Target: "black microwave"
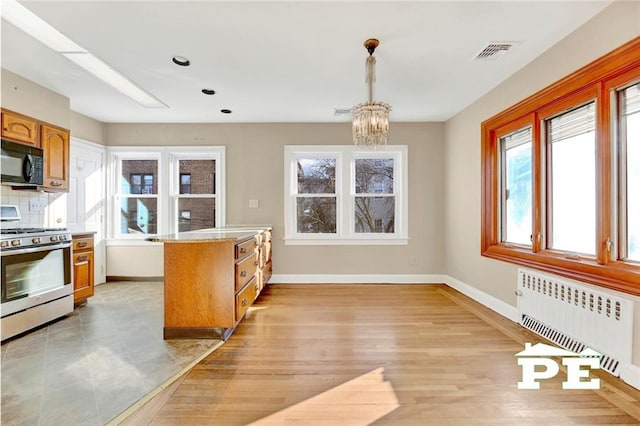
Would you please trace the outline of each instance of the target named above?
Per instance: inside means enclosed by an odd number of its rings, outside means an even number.
[[[43,185],[43,167],[44,163],[43,156],[43,150],[39,148],[12,142],[8,140],[1,139],[1,183],[14,186],[39,185]]]

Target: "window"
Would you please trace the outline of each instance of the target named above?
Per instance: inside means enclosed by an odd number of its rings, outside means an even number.
[[[621,238],[620,257],[625,260],[636,262],[640,262],[640,195],[640,147],[640,82],[619,91],[620,119],[620,190],[621,194],[620,219]]]
[[[297,232],[301,234],[314,233],[335,234],[337,225],[336,218],[337,209],[336,192],[336,168],[337,158],[315,158],[309,156],[305,158],[297,158],[296,163],[297,172],[296,213]]]
[[[177,222],[173,225],[182,231],[212,228],[216,226],[216,159],[211,154],[191,152],[175,153],[171,156],[174,167],[171,181],[177,184],[172,187],[173,211]],[[184,214],[188,213],[188,217]]]
[[[634,294],[640,295],[640,39],[636,39],[492,118],[482,123],[482,255],[551,272]]]
[[[547,178],[549,199],[548,204],[548,248],[591,255],[595,255],[596,196],[595,125],[595,102],[586,105],[561,114],[545,121],[548,142],[547,147],[549,161]]]
[[[139,158],[122,159],[119,164],[120,174],[120,195],[119,212],[120,234],[124,235],[139,234],[157,234],[158,208],[158,193],[155,178],[158,174],[158,159],[151,156],[146,158],[139,156]]]
[[[285,244],[406,244],[407,239],[406,154],[408,149],[404,146],[389,146],[372,151],[366,151],[351,145],[345,146],[285,146]]]
[[[129,182],[131,194],[153,194],[154,192],[153,186],[154,180],[154,174],[149,174],[131,173]]]
[[[181,210],[180,212],[178,226],[178,231],[181,232],[190,231],[192,230],[191,223],[191,214],[190,210]]]
[[[532,144],[531,127],[527,127],[500,138],[501,160],[501,198],[502,242],[518,244],[527,246],[531,244],[532,226]]]
[[[191,192],[191,174],[189,173],[180,173],[179,177],[180,183],[179,182],[180,188],[179,194],[190,194]],[[215,174],[215,169],[214,171],[214,176]]]
[[[224,156],[224,147],[128,147],[110,150],[110,163],[114,178],[109,180],[113,185],[109,222],[109,233],[112,238],[125,239],[142,239],[151,235],[224,226],[223,203],[220,191],[222,187]]]
[[[375,159],[365,158],[357,158],[354,160],[355,166],[355,190],[354,207],[355,233],[394,233],[395,211],[394,174],[394,158]]]

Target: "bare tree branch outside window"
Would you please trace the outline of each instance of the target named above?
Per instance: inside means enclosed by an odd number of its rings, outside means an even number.
[[[390,158],[382,159],[355,159],[355,191],[359,196],[355,196],[355,233],[395,233],[395,225],[394,160]]]
[[[297,186],[298,190],[297,205],[297,233],[336,233],[336,199],[335,195],[336,175],[336,158],[313,158],[309,159],[297,159]]]

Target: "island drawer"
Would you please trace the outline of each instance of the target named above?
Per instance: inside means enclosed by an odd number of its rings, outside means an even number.
[[[249,256],[235,265],[235,289],[236,291],[243,287],[251,278],[255,276],[258,263],[258,253],[254,251],[253,255]]]
[[[238,321],[244,316],[246,312],[252,304],[255,299],[257,294],[255,276],[236,296],[236,321]]]
[[[237,260],[242,258],[246,256],[256,249],[258,245],[256,237],[247,240],[242,242],[235,245],[235,259]]]

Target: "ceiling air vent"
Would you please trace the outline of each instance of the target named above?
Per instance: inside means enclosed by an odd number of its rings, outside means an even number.
[[[510,50],[514,43],[506,42],[491,42],[486,45],[473,59],[479,61],[491,61],[499,59],[506,51]]]
[[[334,115],[336,116],[340,116],[351,115],[352,113],[352,109],[350,108],[334,108]]]

